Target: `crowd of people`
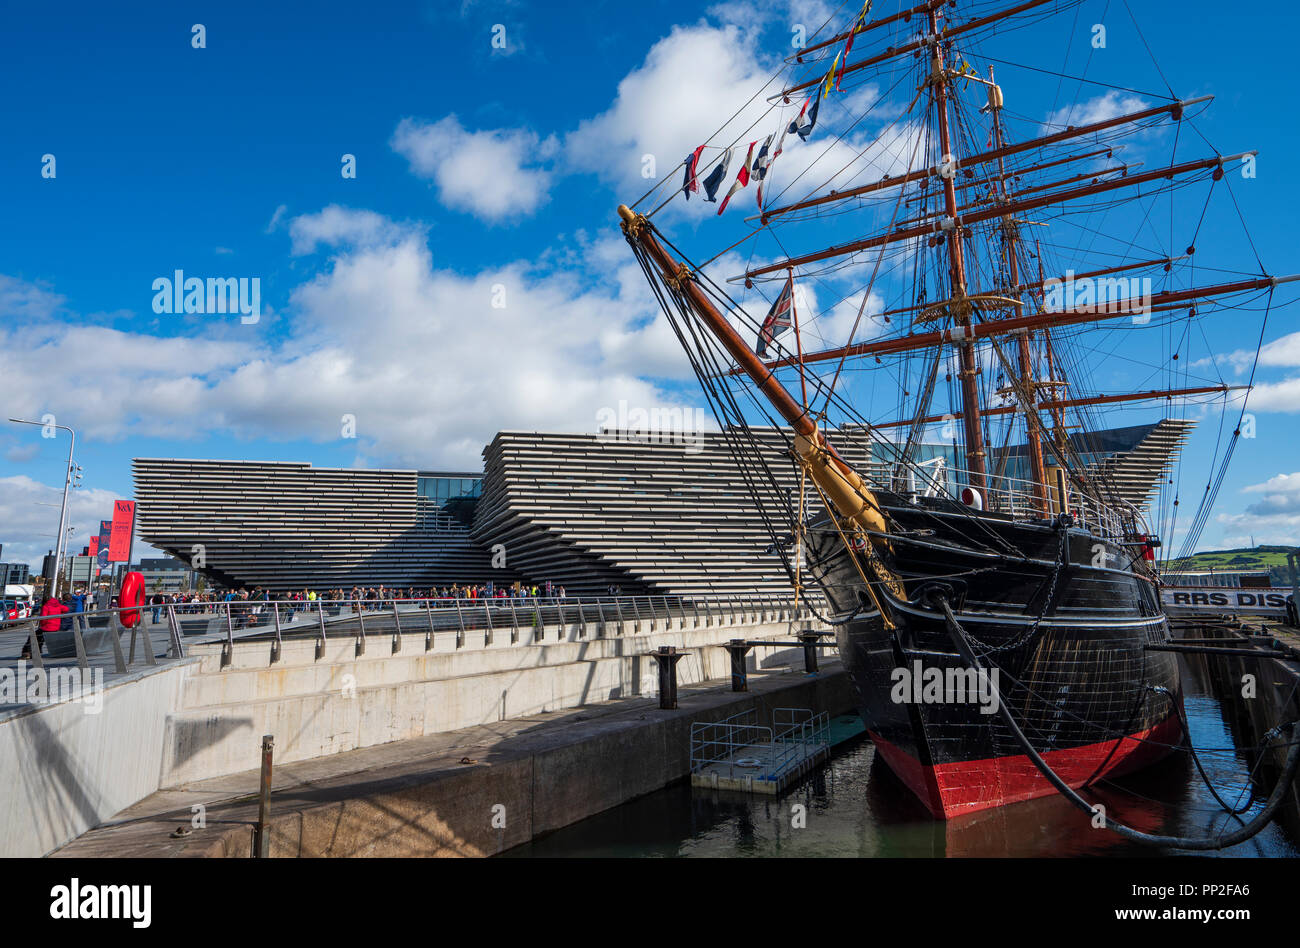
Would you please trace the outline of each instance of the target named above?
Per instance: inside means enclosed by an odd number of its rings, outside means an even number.
[[[225,603],[251,604],[247,609],[240,610],[241,622],[255,622],[266,604],[274,603],[289,618],[319,602],[334,604],[341,608],[349,605],[354,612],[382,609],[384,603],[396,600],[535,600],[545,602],[563,602],[567,597],[566,587],[547,581],[541,584],[526,584],[517,581],[507,585],[489,583],[426,587],[351,586],[323,590],[305,589],[289,592],[271,591],[259,586],[253,588],[165,593],[158,591],[146,596],[145,611],[154,623],[161,622],[168,607],[178,614],[204,614],[222,611]],[[41,618],[37,631],[38,646],[44,650],[44,634],[71,628],[72,616],[78,613],[119,608],[119,600],[106,584],[93,591],[77,588],[60,596],[45,597],[37,611]],[[609,595],[621,595],[621,587],[609,586]],[[23,658],[31,659],[29,641],[24,645]]]
[[[538,585],[528,585],[517,582],[499,586],[490,582],[485,584],[456,584],[438,587],[408,587],[366,586],[339,587],[322,590],[271,591],[259,586],[215,592],[154,593],[149,599],[149,606],[159,610],[168,605],[181,607],[180,612],[204,612],[224,602],[276,602],[280,603],[351,602],[363,606],[395,600],[431,600],[530,599],[564,600],[568,597],[565,587],[548,582]]]

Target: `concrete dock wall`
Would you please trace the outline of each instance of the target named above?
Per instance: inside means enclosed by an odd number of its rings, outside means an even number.
[[[1238,658],[1232,656],[1186,654],[1181,657],[1188,667],[1208,681],[1226,713],[1231,715],[1230,726],[1237,744],[1244,747],[1259,746],[1275,725],[1300,719],[1300,672],[1293,664],[1276,659]],[[1274,740],[1254,775],[1257,793],[1263,798],[1271,792],[1283,770],[1289,748],[1284,740]],[[1300,777],[1290,788],[1276,818],[1294,836],[1300,836]],[[1220,626],[1199,624],[1194,620],[1179,621],[1177,632],[1188,639],[1221,637],[1225,630]],[[1292,647],[1300,646],[1295,633],[1270,623],[1267,628]],[[1243,640],[1242,647],[1259,647],[1268,643],[1268,635]],[[1244,696],[1248,675],[1251,682],[1250,697]]]
[[[456,631],[385,633],[381,622],[369,619],[362,652],[355,636],[330,630],[322,648],[310,637],[286,638],[275,662],[269,640],[236,641],[223,668],[221,644],[191,644],[186,659],[133,673],[108,685],[100,714],[89,714],[79,703],[35,706],[0,721],[0,843],[0,856],[41,856],[156,791],[256,768],[262,734],[275,735],[277,763],[309,760],[363,748],[622,697],[657,694],[657,668],[646,653],[668,644],[688,652],[678,665],[678,681],[687,684],[730,677],[729,655],[719,646],[732,638],[789,640],[811,622],[758,608],[723,614],[715,610],[709,616],[665,616],[617,622]],[[749,668],[802,667],[801,649],[754,648]]]
[[[7,857],[39,857],[159,789],[169,710],[179,706],[185,676],[192,666],[175,664],[112,683],[102,692],[102,707],[76,700],[36,707],[4,718],[0,725],[0,855]]]
[[[577,627],[547,629],[541,644],[511,643],[508,631],[497,630],[489,644],[481,630],[467,634],[459,646],[456,632],[437,633],[426,652],[424,632],[402,634],[396,651],[392,635],[368,636],[365,653],[358,655],[353,637],[329,638],[319,658],[314,639],[285,641],[278,661],[271,663],[271,642],[237,643],[228,668],[220,668],[221,645],[205,645],[191,651],[201,662],[185,683],[182,705],[168,715],[161,786],[173,786],[257,767],[261,734],[275,734],[277,760],[288,762],[316,758],[350,750],[616,698],[657,694],[657,665],[646,653],[669,644],[687,653],[677,666],[679,684],[690,684],[730,677],[730,656],[720,646],[733,637],[789,639],[809,623],[763,621],[753,613],[730,622],[664,630],[581,640]],[[750,668],[804,665],[800,648],[757,648],[750,653]]]

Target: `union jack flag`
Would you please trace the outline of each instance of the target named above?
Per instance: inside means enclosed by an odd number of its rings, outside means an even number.
[[[766,355],[768,346],[773,342],[775,336],[791,326],[793,307],[793,274],[789,273],[784,287],[772,305],[762,324],[757,340],[756,353],[761,356]]]

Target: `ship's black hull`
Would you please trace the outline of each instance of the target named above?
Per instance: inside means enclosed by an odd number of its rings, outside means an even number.
[[[1133,566],[1124,548],[1081,529],[1048,522],[1025,523],[982,513],[974,522],[969,509],[945,502],[911,505],[887,493],[880,496],[897,534],[892,565],[904,579],[905,599],[876,584],[877,601],[867,597],[859,570],[830,526],[813,527],[812,568],[838,616],[857,615],[836,629],[839,652],[852,678],[868,730],[882,757],[935,817],[943,818],[1045,795],[1054,791],[996,712],[995,700],[1004,700],[1031,745],[1071,787],[1140,768],[1166,755],[1182,739],[1177,704],[1181,699],[1177,659],[1172,653],[1148,651],[1143,646],[1168,639],[1168,628],[1153,581]],[[994,673],[978,683],[953,644],[946,621],[928,594],[942,588],[977,653]],[[890,630],[877,604],[892,618]]]

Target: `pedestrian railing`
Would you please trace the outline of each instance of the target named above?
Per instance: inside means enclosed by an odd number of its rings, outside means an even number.
[[[142,609],[120,608],[56,614],[52,616],[32,615],[26,619],[0,621],[0,632],[21,631],[25,657],[29,653],[33,668],[43,669],[46,658],[54,659],[75,656],[78,667],[89,669],[92,657],[111,650],[116,672],[123,675],[137,660],[137,648],[140,653],[140,663],[146,666],[156,666],[160,663],[151,638],[148,620],[149,606]],[[168,616],[168,658],[183,657],[179,627]],[[41,631],[41,622],[59,622],[58,630]],[[138,612],[139,620],[128,626],[122,618],[127,613],[128,621]],[[131,635],[125,652],[122,643],[122,635],[129,631]]]
[[[230,665],[236,640],[271,639],[271,662],[279,661],[285,638],[315,637],[318,659],[330,637],[351,637],[358,655],[364,654],[367,637],[390,634],[394,653],[402,648],[402,635],[423,632],[425,651],[433,649],[436,634],[454,632],[456,648],[464,647],[468,633],[483,634],[484,644],[544,642],[547,630],[558,627],[561,640],[573,629],[579,638],[603,638],[608,633],[669,631],[673,626],[697,628],[742,622],[786,621],[811,617],[805,605],[795,607],[790,595],[758,594],[747,596],[678,597],[672,596],[426,598],[279,600],[240,600],[146,605],[140,608],[141,626],[131,630],[130,659],[121,656],[122,613],[135,611],[120,608],[62,615],[80,664],[95,647],[114,647],[119,672],[135,661],[137,631],[167,624],[170,658],[185,657],[185,641],[223,641],[222,666]],[[0,623],[0,628],[23,626],[36,656],[36,624],[46,617]],[[143,649],[146,663],[157,663],[151,647]]]

